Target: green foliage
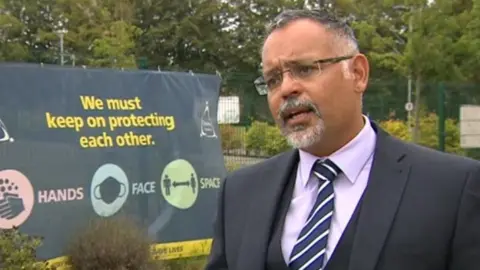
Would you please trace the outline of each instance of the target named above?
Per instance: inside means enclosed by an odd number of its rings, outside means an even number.
[[[220,134],[222,146],[223,151],[226,151],[238,149],[243,147],[243,138],[245,134],[244,129],[243,127],[237,127],[230,125],[226,125],[220,124],[222,125],[219,125],[220,130]]]
[[[17,270],[21,269],[28,270],[54,270],[53,268],[49,267],[47,263],[37,261],[36,252],[37,248],[42,244],[42,238],[30,236],[19,231],[18,228],[13,228],[6,230],[0,230],[0,269],[7,270]]]
[[[290,148],[285,138],[281,133],[278,127],[269,124],[265,122],[254,121],[251,126],[248,130],[246,136],[245,144],[247,150],[257,155],[266,155],[271,156],[285,151]]]
[[[264,151],[267,155],[272,156],[288,150],[290,147],[287,142],[285,138],[277,127],[269,125],[267,130],[266,131],[266,141],[264,147]]]
[[[401,120],[395,119],[392,119],[380,122],[380,127],[382,128],[389,133],[389,134],[398,138],[405,141],[411,141],[412,136],[410,131],[406,122]]]
[[[129,68],[136,68],[136,62],[134,54],[133,54],[135,46],[135,40],[141,33],[140,29],[123,21],[113,21],[108,30],[104,32],[103,36],[94,40],[92,45],[93,57],[88,63],[93,66],[104,67]]]
[[[438,117],[435,113],[430,113],[420,118],[420,140],[418,144],[434,149],[438,149]],[[445,150],[446,152],[464,155],[465,151],[460,146],[460,132],[456,122],[452,119],[446,119],[445,124]],[[392,135],[406,141],[412,141],[412,135],[405,121],[394,119],[390,119],[380,123],[380,126]]]
[[[247,150],[256,154],[260,154],[264,148],[267,142],[267,131],[269,127],[268,123],[264,122],[256,121],[254,121],[251,125],[247,131],[245,141],[245,146]]]
[[[132,220],[125,217],[114,218],[103,218],[97,219],[91,222],[73,238],[66,253],[69,254],[68,263],[73,266],[73,270],[101,270],[105,269],[118,270],[148,270],[161,269],[159,263],[154,261],[151,255],[150,242],[144,232]]]
[[[202,270],[205,268],[207,257],[203,256],[198,256],[200,257],[185,258],[173,260],[169,260],[164,262],[164,270]]]
[[[225,165],[227,172],[232,172],[239,169],[244,166],[241,162],[237,162],[231,161],[233,162],[225,162]]]
[[[302,0],[199,0],[179,1],[105,0],[101,1],[81,0],[0,0],[0,60],[54,63],[59,63],[59,36],[55,31],[66,28],[64,48],[68,64],[73,63],[73,54],[77,65],[89,65],[95,67],[117,67],[132,68],[137,58],[146,57],[150,68],[160,68],[164,70],[200,70],[206,72],[241,72],[257,75],[260,65],[260,53],[265,24],[283,9],[292,8],[304,8],[306,2]],[[360,1],[346,0],[330,1],[329,9],[348,19],[356,32],[362,51],[369,56],[373,77],[391,78],[413,72],[424,80],[446,79],[478,82],[478,56],[480,49],[479,23],[480,5],[479,0],[438,0],[428,5],[426,0],[364,0]],[[318,7],[317,1],[310,1],[306,8]]]

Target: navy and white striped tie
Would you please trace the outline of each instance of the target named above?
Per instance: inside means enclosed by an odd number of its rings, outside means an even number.
[[[293,249],[290,259],[289,267],[293,270],[319,270],[323,268],[324,261],[330,226],[334,208],[334,202],[333,181],[341,171],[332,161],[327,159],[323,161],[317,161],[311,172],[318,178],[320,185],[317,198],[314,205],[302,230]]]

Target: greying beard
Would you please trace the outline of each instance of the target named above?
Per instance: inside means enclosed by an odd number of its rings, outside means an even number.
[[[324,130],[324,123],[321,115],[317,107],[311,101],[305,100],[300,100],[297,98],[289,98],[281,107],[277,116],[279,123],[280,129],[282,133],[286,138],[288,144],[294,148],[300,149],[309,147],[317,143],[321,140]],[[311,110],[318,118],[315,124],[311,126],[299,125],[294,126],[290,128],[286,126],[286,111],[290,109],[295,109],[298,108],[306,108]]]

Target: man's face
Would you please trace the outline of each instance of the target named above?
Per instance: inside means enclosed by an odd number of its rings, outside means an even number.
[[[270,110],[277,123],[291,145],[297,148],[307,148],[317,143],[325,136],[334,137],[336,133],[342,132],[349,121],[354,117],[359,95],[358,91],[355,91],[355,75],[349,72],[348,63],[333,63],[315,64],[315,60],[345,56],[336,54],[332,41],[334,35],[319,24],[310,20],[299,20],[291,23],[285,27],[274,31],[266,40],[263,49],[262,56],[263,74],[267,84],[277,85],[268,91],[268,101]],[[279,71],[293,69],[302,76],[293,77],[291,72],[284,72],[277,81]]]

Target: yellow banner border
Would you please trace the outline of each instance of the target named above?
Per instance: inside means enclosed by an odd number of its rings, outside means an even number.
[[[204,239],[187,241],[164,243],[151,244],[152,257],[156,260],[170,260],[184,258],[203,256],[209,255],[211,250],[212,239],[208,238],[209,239]],[[68,264],[68,256],[62,256],[47,260],[48,264],[55,267],[56,270],[67,270],[71,268]]]

